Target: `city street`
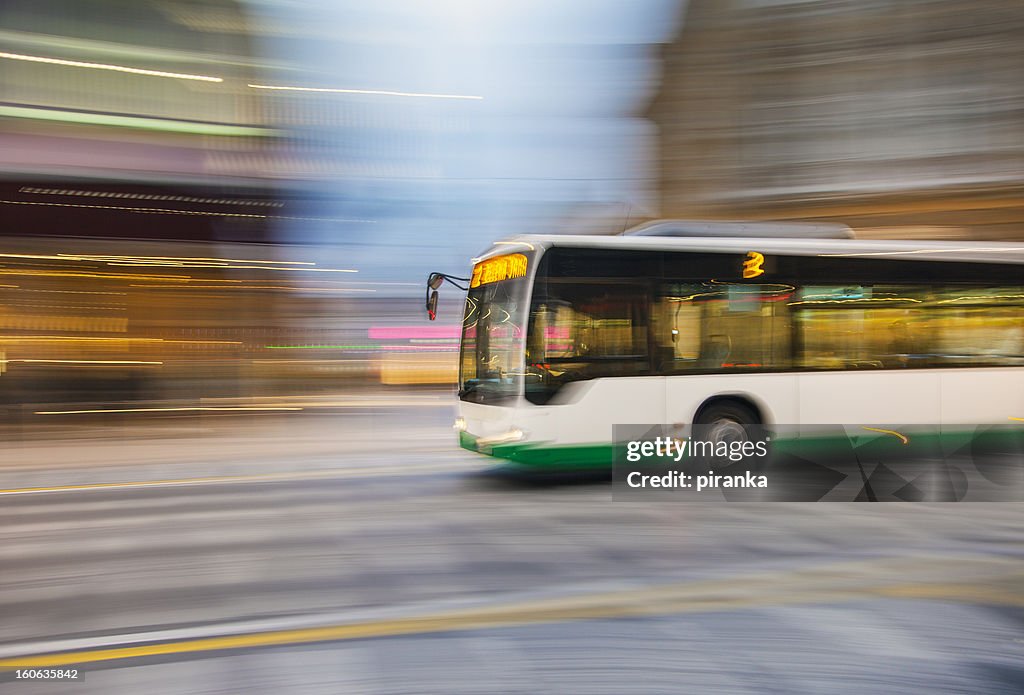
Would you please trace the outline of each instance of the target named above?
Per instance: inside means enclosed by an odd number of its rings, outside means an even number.
[[[1024,695],[1024,2],[919,2],[650,0],[371,2],[364,0],[0,0],[0,695],[550,695],[933,695]]]
[[[17,667],[78,669],[78,682],[8,683],[8,692],[71,693],[487,693],[1020,692],[1024,687],[1024,511],[1016,504],[840,504],[612,503],[609,484],[519,485],[478,475],[489,461],[454,446],[452,400],[445,392],[374,392],[304,401],[301,411],[220,411],[203,415],[143,414],[60,421],[50,433],[46,418],[7,428],[0,469],[0,679],[11,681]]]

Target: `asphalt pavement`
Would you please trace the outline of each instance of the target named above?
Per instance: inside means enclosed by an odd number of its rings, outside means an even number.
[[[517,485],[477,475],[489,461],[455,447],[450,400],[443,394],[388,394],[306,403],[301,411],[215,412],[28,424],[8,433],[0,454],[0,684],[5,692],[76,693],[843,693],[1024,693],[1024,510],[1008,504],[773,504],[613,502],[608,484]],[[18,667],[78,670],[78,681],[17,681]]]

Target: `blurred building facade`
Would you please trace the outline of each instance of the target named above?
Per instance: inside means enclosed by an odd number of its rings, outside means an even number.
[[[311,344],[306,325],[291,321],[330,300],[335,314],[347,306],[346,285],[303,270],[317,265],[314,261],[280,262],[276,246],[282,223],[302,216],[282,174],[286,137],[267,108],[265,93],[252,88],[270,64],[258,55],[256,29],[242,4],[232,0],[6,0],[0,4],[0,336],[0,412],[18,412],[29,405],[68,402],[174,401],[192,405],[199,398],[243,396],[294,388],[301,379],[350,376],[353,365],[335,360],[305,361],[299,374],[277,349]],[[363,342],[320,339],[329,344]]]
[[[0,235],[191,240],[270,241],[273,218],[282,214],[274,201],[276,181],[257,165],[279,149],[279,131],[269,126],[262,94],[246,86],[257,79],[264,66],[254,54],[253,41],[242,6],[234,0],[171,2],[167,0],[4,0],[0,10]],[[233,18],[233,25],[212,32],[192,28],[192,15],[201,8]]]
[[[689,0],[680,35],[665,49],[663,84],[648,113],[660,128],[660,203],[663,216],[768,219],[833,219],[851,224],[864,236],[1024,239],[1024,6],[1011,0],[981,0],[967,4],[945,0]]]

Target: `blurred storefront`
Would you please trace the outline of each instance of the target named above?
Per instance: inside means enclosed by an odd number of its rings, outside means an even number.
[[[368,360],[352,361],[336,351],[315,363],[276,346],[308,345],[312,325],[333,334],[323,343],[346,344],[337,318],[350,310],[359,283],[344,282],[348,269],[328,268],[305,252],[301,261],[280,250],[281,230],[307,213],[291,178],[310,170],[288,153],[289,141],[276,113],[268,114],[266,93],[253,88],[265,71],[278,68],[257,55],[258,31],[241,3],[232,1],[128,0],[11,0],[0,4],[0,242],[0,405],[17,406],[74,402],[104,404],[149,401],[195,404],[204,398],[256,396],[294,389],[335,387],[374,376]]]

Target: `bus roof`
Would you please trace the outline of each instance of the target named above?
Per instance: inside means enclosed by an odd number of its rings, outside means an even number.
[[[846,225],[832,223],[742,221],[713,221],[667,219],[646,222],[623,232],[623,235],[670,237],[760,238],[847,239],[855,238],[853,230]]]
[[[481,258],[510,252],[516,248],[546,248],[550,247],[601,248],[666,251],[688,251],[735,253],[754,251],[766,254],[808,256],[891,259],[927,261],[950,261],[1013,264],[1024,263],[1024,244],[1005,242],[963,242],[835,239],[719,237],[683,237],[634,235],[614,236],[567,235],[524,235],[497,242]]]

